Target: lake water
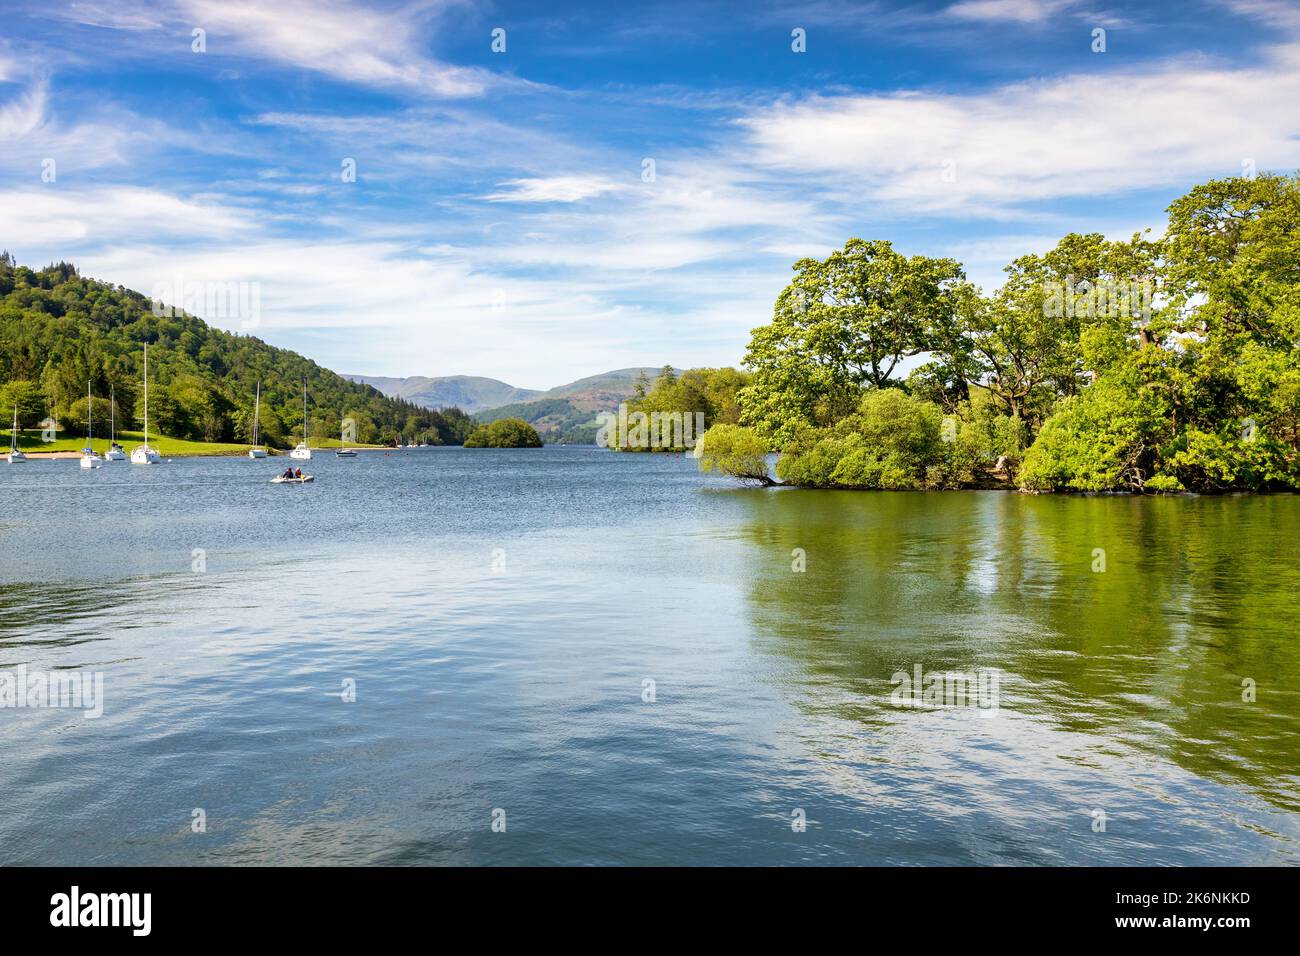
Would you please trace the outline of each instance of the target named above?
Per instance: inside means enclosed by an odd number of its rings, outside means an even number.
[[[0,671],[103,673],[103,717],[68,708],[0,708],[0,864],[1219,864],[1300,863],[1300,497],[1163,499],[1032,497],[1003,493],[865,493],[746,489],[697,473],[693,459],[568,448],[510,451],[446,448],[313,460],[310,487],[270,486],[277,462],[187,459],[148,469],[121,464],[82,474],[74,460],[0,467]],[[945,707],[905,708],[890,702],[897,672],[995,676],[997,697]]]

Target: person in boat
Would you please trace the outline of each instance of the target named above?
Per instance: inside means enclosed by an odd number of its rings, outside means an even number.
[[[291,479],[295,476],[292,468],[287,468],[285,473],[281,476],[286,479]]]
[[[302,473],[300,469],[296,469],[295,472],[294,477],[298,478],[302,478]]]

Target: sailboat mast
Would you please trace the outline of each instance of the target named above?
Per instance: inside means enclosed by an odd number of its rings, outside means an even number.
[[[144,423],[144,442],[146,449],[148,446],[149,437],[148,416],[148,372],[147,341],[144,345],[144,386],[145,400]]]
[[[17,451],[17,435],[18,413],[18,407],[15,403],[14,410],[14,414],[12,435],[11,442],[11,451]]]
[[[304,446],[309,448],[308,439],[308,423],[307,400],[307,388],[305,378],[304,380],[303,392],[304,394]]]
[[[110,412],[111,444],[116,444],[115,439],[115,386],[111,385],[110,390]]]
[[[258,447],[260,407],[260,379],[257,384],[257,388],[255,402],[255,414],[253,438],[253,444],[255,448]]]
[[[89,449],[93,454],[93,410],[91,394],[91,383],[88,381],[87,393],[88,397],[88,443]]]

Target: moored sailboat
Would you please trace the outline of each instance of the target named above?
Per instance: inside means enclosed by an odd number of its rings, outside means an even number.
[[[141,465],[161,463],[161,455],[149,445],[148,404],[148,363],[147,342],[144,347],[144,443],[133,450],[130,457],[131,463]]]
[[[18,447],[18,408],[16,403],[14,409],[13,428],[11,434],[11,449],[6,458],[9,464],[22,463],[27,461],[25,454]]]
[[[111,433],[109,450],[104,455],[105,461],[125,461],[129,459],[122,446],[116,442],[115,435],[115,388],[111,386],[110,393],[110,427]]]
[[[83,450],[79,465],[83,469],[100,468],[104,463],[104,459],[95,453],[93,449],[93,403],[90,384],[88,381],[87,392],[88,405],[87,412],[87,445]]]
[[[267,450],[260,445],[259,438],[260,416],[260,379],[257,384],[257,389],[255,401],[255,413],[253,427],[253,443],[248,452],[249,459],[259,459],[266,458],[268,454]]]

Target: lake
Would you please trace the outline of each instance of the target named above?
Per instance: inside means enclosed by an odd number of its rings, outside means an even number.
[[[82,474],[74,460],[0,467],[0,672],[102,673],[102,717],[69,706],[0,708],[0,864],[1292,864],[1300,862],[1300,497],[1195,498],[1033,497],[1001,492],[869,493],[747,489],[697,471],[692,458],[551,446],[543,450],[429,449],[312,460],[313,486],[268,485],[283,462],[190,458],[147,469],[121,464]],[[900,707],[898,673],[913,677],[972,674],[984,697]]]

